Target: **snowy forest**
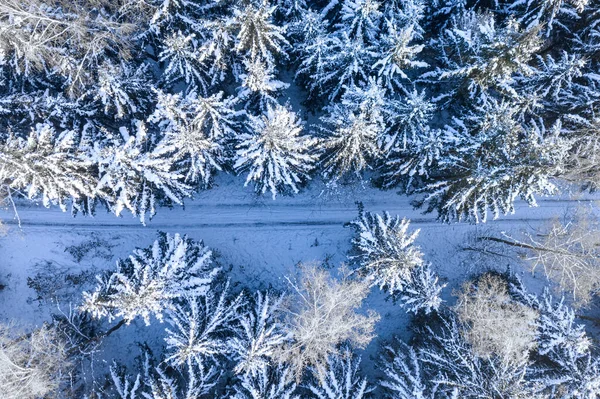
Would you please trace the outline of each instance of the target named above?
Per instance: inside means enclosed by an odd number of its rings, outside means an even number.
[[[600,116],[600,0],[0,0],[0,399],[600,399]]]

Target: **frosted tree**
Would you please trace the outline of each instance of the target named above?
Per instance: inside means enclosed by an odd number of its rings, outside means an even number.
[[[151,316],[155,316],[162,322],[165,309],[174,309],[173,300],[189,295],[203,295],[208,293],[210,286],[219,270],[211,264],[211,252],[200,242],[196,242],[184,236],[160,233],[158,239],[148,248],[135,250],[133,254],[126,259],[117,261],[117,269],[103,276],[98,276],[99,283],[93,292],[84,292],[82,309],[90,313],[97,318],[106,317],[110,320],[121,317],[128,323],[138,317],[142,317],[145,323],[149,325]]]
[[[148,120],[158,125],[166,137],[160,142],[156,152],[170,154],[177,164],[181,164],[186,173],[186,181],[195,183],[205,187],[209,187],[213,176],[216,170],[221,170],[224,162],[224,153],[223,142],[233,136],[238,123],[237,119],[238,115],[234,108],[235,100],[230,97],[224,97],[223,92],[206,97],[199,96],[194,91],[183,97],[179,94],[169,94],[159,91],[157,108]]]
[[[221,374],[215,367],[204,367],[197,365],[188,364],[183,368],[175,373],[167,371],[164,366],[155,366],[147,353],[144,364],[144,378],[145,390],[142,394],[142,399],[193,399],[211,394]]]
[[[183,204],[183,198],[190,195],[190,188],[181,181],[183,176],[178,172],[173,170],[173,160],[166,154],[154,151],[147,151],[148,140],[146,126],[142,122],[134,121],[135,129],[134,133],[130,135],[129,130],[124,127],[120,129],[120,137],[114,135],[108,144],[104,145],[96,142],[91,157],[92,161],[97,164],[100,176],[96,191],[98,196],[107,203],[110,210],[118,216],[126,209],[136,216],[145,224],[147,214],[150,218],[155,214],[157,202]]]
[[[322,145],[325,152],[323,159],[323,171],[326,177],[340,178],[352,174],[359,177],[364,170],[371,168],[374,161],[380,154],[377,144],[377,139],[382,130],[382,126],[377,122],[364,113],[357,113],[350,112],[345,108],[334,106],[329,115],[321,119],[327,126],[322,128],[324,133],[328,135]]]
[[[504,243],[523,247],[529,253],[525,258],[531,266],[532,270],[541,269],[549,280],[557,283],[560,289],[567,292],[572,298],[577,306],[587,306],[600,287],[598,276],[597,246],[599,230],[598,220],[587,210],[579,209],[574,215],[566,220],[555,219],[543,232],[539,238],[531,234],[527,235],[527,240],[523,242],[504,240]]]
[[[579,14],[583,13],[590,0],[572,0],[568,1],[560,0],[551,0],[533,1],[529,0],[522,2],[516,2],[507,6],[507,10],[516,17],[529,28],[534,27],[543,26],[545,31],[545,35],[549,36],[554,28],[557,26],[568,32],[570,30],[565,26],[568,20],[576,19],[580,18]]]
[[[234,393],[232,399],[300,399],[299,395],[294,394],[298,385],[293,381],[293,377],[290,368],[280,363],[271,365],[265,365],[260,367],[255,374],[248,373],[241,376],[239,381],[233,388]]]
[[[372,340],[374,325],[380,317],[371,311],[367,315],[356,313],[369,291],[369,283],[360,281],[350,280],[343,270],[344,276],[338,281],[331,277],[328,272],[320,269],[315,265],[307,265],[302,268],[302,275],[299,281],[295,282],[290,281],[294,294],[287,308],[287,317],[284,323],[284,332],[290,336],[291,341],[280,347],[275,357],[288,363],[298,382],[308,366],[315,368],[326,366],[328,356],[342,353],[338,346],[346,342],[358,347],[364,347]]]
[[[167,85],[173,85],[182,79],[188,87],[198,88],[205,93],[210,85],[210,71],[209,67],[200,56],[199,48],[200,46],[193,33],[188,34],[178,31],[173,33],[164,40],[162,50],[158,55],[160,61],[165,63],[166,66],[163,73],[163,79]]]
[[[273,294],[257,292],[254,297],[252,307],[238,319],[239,325],[236,329],[235,335],[229,342],[229,348],[234,353],[234,357],[237,364],[233,371],[237,374],[251,374],[253,379],[271,365],[276,349],[287,341],[287,337],[283,334],[280,321],[278,319],[282,297],[273,297]]]
[[[114,114],[114,117],[120,119],[143,112],[147,106],[149,94],[147,88],[150,84],[146,66],[134,67],[123,62],[117,65],[107,62],[98,68],[98,86],[93,88],[90,93],[98,100],[102,103],[104,114],[109,115]]]
[[[380,146],[386,154],[394,153],[398,151],[412,153],[413,151],[412,147],[418,148],[426,139],[431,132],[429,125],[433,118],[436,107],[426,96],[425,91],[418,92],[415,88],[413,91],[407,91],[402,102],[398,101],[394,104],[393,123],[384,136],[380,138]]]
[[[397,28],[394,21],[386,20],[387,27],[386,32],[381,41],[381,48],[380,52],[377,56],[377,61],[373,64],[373,68],[377,70],[378,77],[384,83],[385,87],[393,91],[397,91],[403,86],[402,81],[409,78],[405,70],[416,68],[423,68],[429,66],[426,62],[417,60],[417,56],[423,51],[425,45],[419,44],[411,44],[416,40],[421,38],[414,27],[410,25],[401,29]]]
[[[4,399],[34,399],[42,397],[61,397],[68,392],[68,377],[72,365],[68,358],[68,345],[58,331],[50,325],[45,325],[39,328],[34,329],[31,333],[20,336],[15,335],[15,330],[3,325],[0,329],[0,389]]]
[[[532,206],[536,205],[535,196],[554,193],[558,190],[552,179],[562,173],[571,145],[570,140],[561,137],[561,126],[557,123],[548,131],[544,125],[532,122],[528,124],[518,122],[518,114],[520,110],[518,104],[492,102],[478,110],[481,114],[473,115],[473,119],[455,120],[456,129],[447,126],[443,139],[447,143],[452,143],[453,147],[447,149],[445,156],[449,162],[443,162],[437,172],[442,175],[422,189],[430,193],[416,204],[428,203],[428,211],[437,210],[442,220],[467,219],[477,222],[487,220],[488,211],[495,217],[514,212],[514,202],[519,197]]]
[[[357,265],[355,271],[366,278],[373,285],[377,285],[395,300],[402,299],[401,305],[411,312],[416,313],[423,310],[426,314],[438,309],[441,303],[440,293],[444,286],[438,282],[438,278],[432,271],[429,264],[424,261],[420,247],[413,244],[419,233],[419,229],[409,234],[410,221],[391,216],[387,212],[382,215],[366,212],[359,205],[359,215],[358,219],[347,224],[355,229],[356,233],[352,240],[353,252],[349,258]]]
[[[402,291],[392,294],[392,298],[400,297],[401,301],[400,305],[408,311],[416,314],[420,312],[428,314],[439,309],[442,303],[441,295],[442,289],[447,285],[439,283],[439,277],[431,269],[430,262],[413,269],[411,278],[407,283]]]
[[[316,399],[366,399],[372,397],[371,392],[375,389],[368,382],[366,378],[362,377],[359,372],[361,358],[353,356],[351,349],[346,347],[342,353],[331,356],[328,360],[326,366],[319,366],[314,374],[313,380],[308,386],[309,391],[313,394]]]
[[[247,54],[251,60],[257,60],[259,57],[270,65],[274,64],[274,55],[283,53],[283,46],[289,44],[283,35],[285,29],[272,23],[272,15],[276,7],[270,6],[268,1],[262,1],[255,5],[251,3],[243,9],[234,9],[234,15],[235,21],[234,23],[238,30],[236,45],[236,51]]]
[[[401,185],[404,190],[409,193],[413,192],[417,188],[422,187],[423,181],[427,181],[435,176],[439,163],[444,161],[450,150],[457,140],[452,133],[441,129],[434,129],[424,126],[422,130],[416,132],[414,139],[407,142],[406,148],[395,148],[393,152],[387,157],[382,167],[383,173],[383,186],[387,188],[393,187]],[[388,137],[384,139],[384,143],[393,143],[397,141],[398,137]]]
[[[274,200],[278,193],[289,192],[298,193],[300,188],[310,177],[310,173],[314,168],[318,157],[314,151],[316,140],[303,134],[302,122],[287,106],[267,106],[266,114],[261,117],[249,116],[249,127],[252,132],[239,135],[234,168],[239,172],[249,171],[244,185],[254,182],[256,192],[263,194],[269,190]]]
[[[229,282],[222,287],[208,291],[202,295],[194,297],[187,297],[183,303],[178,303],[169,311],[167,321],[171,327],[167,329],[166,345],[169,353],[166,361],[177,367],[196,365],[202,368],[207,367],[218,359],[228,354],[227,348],[227,337],[231,336],[233,323],[239,316],[238,312],[243,303],[242,295],[229,298]]]
[[[95,195],[94,187],[97,183],[97,179],[93,172],[92,165],[83,152],[77,150],[77,134],[73,131],[67,130],[58,134],[49,124],[37,124],[30,132],[26,140],[11,134],[0,146],[0,187],[9,198],[13,192],[21,192],[28,198],[34,200],[41,199],[44,206],[57,205],[64,211],[69,201],[77,208]],[[84,204],[82,210],[86,210]]]
[[[358,42],[371,43],[375,42],[379,39],[382,14],[382,3],[375,0],[344,0],[342,3],[340,22],[337,27],[347,32],[349,38]]]
[[[273,66],[264,62],[258,58],[253,59],[248,59],[244,60],[244,70],[238,77],[242,84],[238,87],[238,98],[246,103],[246,108],[255,109],[265,112],[269,106],[275,106],[277,103],[276,97],[278,96],[278,92],[289,87],[289,85],[280,81],[275,78],[275,70]]]
[[[417,353],[413,347],[407,345],[397,338],[397,345],[385,345],[382,349],[383,352],[381,362],[382,369],[385,376],[380,383],[380,385],[390,398],[399,399],[434,399],[436,391],[436,383],[429,380],[425,374],[422,360],[418,357]]]
[[[491,87],[510,93],[510,86],[514,74],[531,75],[533,70],[529,63],[533,56],[541,47],[541,41],[539,37],[539,26],[528,30],[522,30],[516,21],[510,20],[502,27],[497,27],[494,17],[491,13],[480,13],[470,10],[461,13],[452,19],[452,25],[439,40],[442,53],[443,68],[431,73],[439,79],[452,83],[444,96],[453,95],[461,96],[467,95],[469,99],[474,99],[481,103],[485,103],[488,97],[486,90]]]
[[[355,229],[356,233],[352,240],[353,247],[356,253],[349,258],[357,265],[357,272],[369,279],[371,283],[390,293],[403,290],[407,283],[411,282],[413,269],[423,266],[424,262],[421,250],[414,242],[420,231],[419,229],[409,233],[410,220],[402,219],[398,216],[393,217],[387,212],[382,215],[366,212],[359,207],[359,218],[348,224]]]

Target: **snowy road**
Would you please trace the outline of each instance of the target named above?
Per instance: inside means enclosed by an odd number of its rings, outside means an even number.
[[[316,227],[340,226],[356,217],[357,208],[354,203],[339,204],[297,203],[276,200],[269,204],[262,201],[219,204],[204,204],[198,199],[183,208],[179,207],[159,209],[157,215],[145,226],[129,214],[118,218],[100,208],[95,216],[87,216],[79,215],[75,217],[54,207],[48,209],[38,206],[22,203],[18,205],[18,214],[23,229],[33,228],[79,230],[113,230],[117,231],[146,229],[159,230],[194,230],[206,228],[259,229],[266,229],[274,227],[318,228]],[[538,201],[538,207],[529,207],[525,204],[518,204],[516,214],[503,216],[499,219],[489,223],[538,223],[562,215],[566,209],[591,203],[595,199],[565,199],[545,198]],[[379,212],[384,210],[410,219],[415,226],[440,225],[434,214],[425,215],[419,210],[413,209],[406,197],[396,195],[390,199],[387,192],[382,200],[375,199],[363,201],[367,210]],[[12,209],[0,210],[0,217],[6,225],[16,226],[18,222]]]

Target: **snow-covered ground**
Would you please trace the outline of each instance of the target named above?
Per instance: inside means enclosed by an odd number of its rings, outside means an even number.
[[[66,310],[70,301],[76,307],[81,290],[93,283],[93,275],[100,270],[113,268],[116,259],[127,256],[136,247],[146,247],[155,240],[157,230],[188,235],[194,239],[204,241],[217,255],[217,259],[238,288],[263,289],[272,287],[279,290],[287,288],[286,276],[294,275],[297,263],[319,261],[335,268],[346,260],[353,231],[343,225],[357,217],[356,201],[361,201],[369,212],[385,211],[412,219],[411,228],[422,229],[417,241],[435,270],[447,284],[443,296],[446,301],[453,302],[452,293],[468,276],[484,267],[506,268],[506,264],[483,265],[470,262],[469,253],[458,248],[469,235],[490,229],[514,234],[540,226],[580,205],[587,206],[596,199],[592,196],[578,198],[562,197],[541,198],[536,209],[519,203],[515,214],[481,225],[461,223],[443,224],[436,221],[435,215],[425,215],[411,206],[409,198],[367,187],[340,188],[334,192],[327,190],[318,182],[296,197],[281,197],[274,201],[267,196],[258,198],[250,189],[242,189],[243,179],[222,175],[215,188],[200,193],[183,208],[160,209],[154,219],[144,226],[135,218],[128,215],[118,218],[111,214],[100,212],[93,217],[78,216],[74,218],[56,208],[48,209],[25,202],[18,204],[21,229],[11,209],[0,211],[0,217],[10,227],[9,234],[1,240],[0,284],[7,286],[0,292],[0,320],[15,322],[26,327],[40,324],[59,309],[55,303],[36,299],[36,293],[26,282],[41,273],[51,278],[47,291],[56,290],[61,300],[61,310]],[[375,360],[380,342],[396,335],[406,337],[409,317],[403,309],[384,299],[382,292],[374,288],[363,309],[374,309],[382,315],[376,330],[378,336],[364,352],[365,372],[374,375],[377,371],[368,364]],[[151,346],[159,348],[162,343],[162,326],[157,322],[146,328],[141,321],[118,331],[105,342],[106,352],[99,355],[100,360],[116,360],[127,363],[140,353],[135,342],[148,341]],[[536,292],[546,282],[540,277],[532,276],[523,269],[515,271],[522,275],[528,287]],[[79,259],[71,253],[78,247]],[[64,281],[68,274],[72,280]]]

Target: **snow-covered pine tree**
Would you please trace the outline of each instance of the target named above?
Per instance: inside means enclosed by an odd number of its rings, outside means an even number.
[[[272,15],[277,6],[271,6],[269,1],[263,0],[262,1],[250,2],[243,8],[235,8],[233,25],[237,28],[236,51],[246,56],[252,61],[256,61],[260,58],[270,66],[274,66],[275,60],[275,55],[280,55],[284,57],[283,46],[288,45],[287,39],[283,36],[285,29],[274,24],[272,20]]]
[[[352,240],[355,253],[350,258],[357,267],[357,272],[365,277],[373,284],[391,294],[397,291],[402,291],[412,278],[412,270],[418,267],[422,267],[425,262],[420,247],[414,244],[420,230],[409,233],[410,220],[402,219],[398,216],[393,217],[387,212],[382,215],[365,211],[359,206],[359,218],[347,224],[355,229],[355,235]]]
[[[538,0],[540,1],[527,0],[508,3],[504,12],[509,13],[528,28],[538,27],[542,27],[546,36],[550,36],[556,28],[560,29],[562,34],[569,33],[572,21],[578,21],[588,5],[589,0]]]
[[[371,386],[365,377],[361,376],[359,371],[361,358],[352,354],[351,348],[345,347],[340,354],[331,355],[327,361],[327,365],[318,367],[313,374],[311,381],[308,385],[308,390],[314,395],[315,399],[367,399],[373,397],[371,393],[375,387]]]
[[[539,386],[539,390],[544,397],[560,395],[560,397],[576,399],[593,398],[600,396],[600,362],[585,330],[585,326],[575,321],[576,315],[573,309],[565,304],[564,298],[556,301],[547,287],[540,296],[528,293],[521,280],[515,275],[509,274],[507,278],[509,285],[509,292],[512,298],[534,309],[538,312],[536,345],[534,358],[536,362],[530,366],[528,379]]]
[[[519,89],[525,91],[530,90],[544,102],[544,106],[552,110],[556,110],[560,109],[572,112],[575,105],[573,101],[573,97],[579,97],[579,93],[587,91],[579,78],[583,77],[589,61],[579,54],[570,54],[563,50],[560,54],[560,58],[548,54],[543,57],[538,55],[537,60],[538,66],[532,76],[528,76],[516,77],[520,86]]]
[[[203,295],[208,293],[211,285],[220,269],[212,265],[211,252],[201,243],[184,236],[159,233],[159,237],[149,248],[137,249],[126,259],[118,260],[116,270],[98,278],[99,283],[93,292],[84,292],[82,310],[89,312],[96,318],[106,317],[110,320],[121,317],[128,323],[138,317],[142,317],[145,323],[149,325],[151,316],[155,316],[162,322],[164,310],[174,308],[173,300],[189,295]]]
[[[536,351],[542,358],[541,364],[533,368],[534,374],[532,379],[538,381],[545,387],[544,391],[554,396],[560,392],[563,397],[578,399],[599,397],[600,393],[600,363],[592,349],[591,340],[587,335],[583,324],[575,322],[575,312],[564,303],[564,297],[559,301],[554,300],[549,290],[545,289],[540,298],[536,298],[530,295],[531,300],[540,314],[538,330],[539,334]]]
[[[201,56],[200,44],[196,38],[194,33],[186,34],[179,31],[170,34],[163,42],[161,51],[158,55],[159,61],[165,63],[166,67],[165,66],[162,78],[165,85],[170,87],[181,81],[185,83],[188,89],[195,90],[200,90],[205,93],[208,89],[211,83],[210,67]]]
[[[341,46],[340,39],[336,36],[327,32],[324,25],[327,25],[328,21],[323,21],[320,14],[313,12],[308,18],[308,22],[312,22],[313,26],[306,26],[299,24],[294,28],[301,32],[302,40],[294,47],[298,55],[299,65],[296,71],[295,77],[297,81],[309,90],[310,99],[320,99],[322,95],[328,88],[326,78],[316,79],[315,76],[326,77],[333,68],[331,60],[332,54],[337,51]]]
[[[361,41],[355,41],[350,38],[346,32],[338,32],[334,34],[339,37],[330,42],[331,46],[328,52],[328,57],[321,59],[322,65],[318,65],[316,69],[323,71],[320,73],[316,73],[314,77],[314,83],[310,85],[311,91],[318,87],[321,94],[327,94],[329,100],[331,101],[337,98],[342,94],[345,87],[358,86],[367,82],[371,72],[372,66],[377,55],[375,47],[373,43],[364,43]]]
[[[563,298],[559,301],[555,301],[550,291],[546,288],[537,302],[538,309],[540,313],[538,344],[536,349],[539,354],[546,356],[552,359],[564,359],[575,360],[585,355],[591,348],[591,339],[587,336],[584,324],[578,324],[575,320],[576,316],[574,310],[566,305]]]
[[[76,135],[79,141],[83,141],[88,132],[102,121],[95,116],[102,114],[98,109],[98,104],[88,101],[88,97],[81,97],[77,99],[70,99],[62,93],[54,93],[47,90],[32,90],[27,92],[17,91],[8,91],[0,96],[0,126],[4,133],[0,135],[3,139],[7,138],[6,132],[10,131],[19,136],[25,136],[30,133],[31,129],[38,124],[46,124],[51,126],[56,130],[73,130],[80,133]]]
[[[423,186],[423,183],[435,178],[438,171],[443,169],[439,164],[444,162],[449,152],[457,141],[454,135],[443,129],[434,129],[424,125],[422,130],[416,132],[414,140],[409,140],[406,147],[390,147],[393,151],[386,159],[382,167],[383,186],[387,188],[401,186],[405,192],[410,193]],[[397,141],[396,137],[385,136],[383,143]]]
[[[235,335],[229,342],[229,347],[237,364],[234,370],[235,374],[251,374],[253,378],[270,366],[276,348],[286,342],[287,338],[282,331],[281,324],[278,318],[278,314],[282,299],[268,292],[264,294],[258,291],[253,298],[249,309],[238,318],[239,325],[235,330]]]
[[[439,278],[431,269],[431,264],[427,262],[421,266],[413,269],[410,281],[406,283],[404,289],[397,294],[401,300],[400,304],[407,312],[411,312],[415,314],[422,312],[428,314],[439,309],[442,303],[441,292],[446,285],[439,283]]]
[[[150,99],[149,87],[151,86],[147,65],[143,65],[136,67],[122,61],[118,65],[108,61],[98,67],[98,83],[87,92],[102,103],[104,114],[108,116],[113,115],[115,119],[121,119],[138,115],[144,115]]]
[[[335,104],[331,108],[329,114],[321,118],[325,126],[320,128],[326,136],[322,143],[325,154],[322,160],[323,172],[326,177],[336,179],[352,175],[359,177],[363,171],[372,168],[375,161],[380,154],[377,144],[377,139],[383,128],[377,119],[373,120],[370,116],[362,112],[356,113],[351,111],[346,107]]]
[[[487,105],[477,108],[477,112],[462,120],[454,119],[455,128],[447,126],[444,133],[442,144],[449,143],[453,146],[445,148],[444,163],[436,162],[438,177],[421,190],[429,193],[416,205],[428,204],[427,211],[436,210],[442,220],[467,219],[477,222],[486,221],[488,212],[492,213],[495,218],[513,212],[516,199],[521,198],[532,206],[536,205],[535,196],[554,193],[557,189],[551,178],[561,175],[563,171],[572,142],[561,136],[561,127],[558,122],[548,132],[543,124],[534,122],[527,123],[519,122],[519,114],[522,109],[519,104],[490,101]]]
[[[399,91],[404,86],[402,80],[406,80],[409,78],[405,70],[416,68],[423,68],[429,66],[426,62],[415,59],[424,49],[424,44],[413,44],[414,41],[422,38],[412,25],[402,28],[397,27],[395,21],[386,20],[386,32],[381,39],[380,49],[373,67],[377,72],[379,79],[385,87],[393,92]]]
[[[275,363],[271,365],[265,365],[259,368],[256,374],[247,373],[240,376],[239,381],[233,388],[233,399],[300,399],[300,396],[295,394],[297,386],[293,379],[292,372],[289,367],[281,363]]]
[[[406,91],[401,101],[393,101],[393,112],[389,120],[386,133],[379,140],[379,145],[387,156],[386,163],[393,162],[397,159],[396,153],[412,154],[413,148],[416,150],[425,140],[430,132],[429,122],[431,123],[436,107],[434,103],[427,98],[424,90],[419,92],[415,89],[412,91]]]
[[[3,195],[10,197],[14,193],[20,193],[32,200],[41,199],[44,206],[57,205],[64,211],[68,203],[72,203],[74,209],[87,210],[86,201],[94,199],[97,179],[93,171],[91,162],[87,159],[86,155],[77,149],[77,134],[69,129],[58,134],[49,124],[37,124],[30,132],[27,140],[11,134],[0,146],[0,189],[4,191]]]
[[[299,55],[310,55],[305,53],[306,47],[311,45],[318,38],[325,36],[328,28],[329,22],[323,18],[319,12],[301,5],[295,16],[287,25],[287,33],[291,41],[290,49],[292,60],[299,61],[296,57]],[[294,3],[303,2],[302,0],[289,0]]]
[[[156,124],[165,136],[158,146],[155,152],[168,154],[185,172],[186,181],[204,187],[209,187],[214,173],[222,168],[224,162],[225,150],[222,144],[234,135],[234,130],[238,124],[237,118],[239,114],[234,110],[235,100],[231,97],[224,97],[223,91],[207,97],[198,96],[196,92],[192,92],[184,96],[180,94],[167,94],[158,90],[158,103],[154,112],[148,120]]]
[[[442,90],[442,98],[449,97],[461,101],[468,99],[484,105],[490,97],[489,88],[512,95],[511,85],[515,74],[531,75],[534,71],[529,63],[542,44],[539,36],[540,26],[523,30],[516,21],[509,19],[502,27],[498,27],[494,15],[489,12],[480,12],[472,10],[466,10],[452,17],[452,25],[437,40],[443,66],[423,76],[434,77],[447,84]]]
[[[279,105],[273,106],[268,105],[265,115],[261,117],[249,116],[249,127],[252,132],[239,135],[234,168],[239,172],[249,171],[244,185],[254,182],[256,192],[263,194],[269,190],[274,200],[278,193],[287,192],[298,193],[301,186],[308,180],[318,158],[314,151],[316,140],[308,136],[302,134],[302,122],[288,107]]]
[[[380,132],[377,139],[390,133],[396,126],[402,105],[400,101],[389,95],[386,90],[376,81],[375,77],[370,77],[367,83],[359,87],[355,86],[346,87],[344,93],[341,97],[341,107],[334,105],[329,109],[334,113],[340,110],[359,115],[374,125],[379,126]]]
[[[390,398],[399,399],[432,399],[436,398],[436,382],[430,381],[424,373],[422,360],[418,357],[417,353],[413,347],[396,338],[394,344],[387,344],[382,347],[381,366],[385,376],[379,384]]]
[[[203,20],[202,25],[205,32],[203,33],[201,46],[199,49],[201,62],[207,67],[207,76],[210,76],[210,82],[213,86],[224,81],[227,77],[227,73],[237,65],[235,54],[233,52],[235,44],[235,35],[232,19],[224,19],[214,16],[214,17]]]
[[[359,218],[347,224],[355,229],[356,233],[352,240],[354,249],[350,258],[356,266],[356,272],[367,279],[373,285],[377,285],[395,300],[402,299],[401,305],[409,311],[416,313],[423,310],[426,314],[438,309],[441,303],[440,293],[444,286],[438,283],[438,277],[432,272],[429,263],[425,262],[419,247],[414,242],[419,233],[419,229],[409,234],[410,221],[397,217],[393,217],[387,212],[382,215],[367,212],[359,205]]]
[[[236,77],[242,82],[238,89],[237,97],[245,103],[245,108],[252,111],[266,112],[269,106],[276,106],[278,103],[276,99],[280,91],[289,87],[289,84],[280,81],[276,79],[274,66],[261,60],[259,57],[252,59],[246,59],[243,61],[244,71]]]
[[[381,28],[382,12],[382,2],[375,0],[343,0],[340,14],[340,23],[336,26],[338,30],[343,30],[351,40],[358,42],[374,44],[379,40]]]
[[[307,6],[306,0],[276,0],[274,1],[276,8],[275,13],[280,15],[280,20],[282,19],[287,22],[291,22],[292,23],[302,18],[302,17],[308,9],[308,4]],[[290,33],[288,29],[286,29],[286,33]],[[288,28],[289,24],[284,27]]]
[[[109,371],[110,381],[114,396],[119,399],[137,399],[141,397],[142,385],[141,375],[138,374],[133,377],[127,373],[126,369],[115,362],[110,366]],[[102,397],[101,393],[94,393],[98,396]]]
[[[175,304],[168,312],[167,321],[171,327],[166,329],[167,335],[165,339],[168,352],[167,362],[176,367],[196,365],[201,368],[205,368],[230,355],[227,342],[233,333],[233,324],[239,317],[239,311],[244,303],[244,298],[241,294],[230,298],[229,287],[229,282],[223,285],[207,291],[199,296],[187,296],[183,302]]]
[[[210,395],[218,381],[222,373],[215,367],[205,367],[193,364],[186,364],[186,366],[174,372],[170,369],[161,365],[155,367],[153,360],[146,352],[144,364],[144,377],[143,381],[145,385],[142,395],[142,399],[196,399],[205,395]]]
[[[118,216],[126,209],[139,218],[144,224],[147,216],[152,217],[156,212],[157,203],[174,204],[183,204],[183,198],[191,195],[191,188],[182,181],[183,176],[173,168],[173,159],[167,154],[147,149],[153,145],[148,138],[145,123],[134,120],[134,133],[130,134],[126,127],[120,128],[120,136],[109,135],[107,144],[95,143],[90,159],[97,165],[99,172],[99,179],[95,194],[106,203],[110,210]]]

